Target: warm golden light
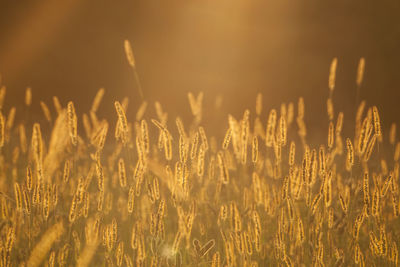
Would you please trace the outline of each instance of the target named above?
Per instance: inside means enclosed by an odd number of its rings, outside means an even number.
[[[8,21],[7,27],[0,27],[0,105],[0,266],[322,266],[398,266],[400,145],[397,134],[399,81],[395,66],[400,62],[397,46],[389,42],[396,33],[397,10],[395,5],[388,8],[381,2],[371,11],[364,5],[319,2],[214,0],[196,1],[135,1],[92,4],[74,1],[67,3],[33,3],[26,5],[0,5],[5,10],[0,19],[0,25]]]

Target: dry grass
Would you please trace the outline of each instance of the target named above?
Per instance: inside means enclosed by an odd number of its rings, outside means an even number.
[[[157,119],[146,116],[147,102],[137,109],[136,117],[127,110],[127,101],[115,102],[115,121],[102,120],[96,114],[104,94],[104,88],[99,91],[87,115],[76,114],[72,101],[65,107],[54,97],[54,107],[57,113],[53,114],[44,102],[40,102],[45,118],[42,125],[33,121],[32,135],[19,120],[14,122],[16,108],[0,112],[0,175],[2,179],[0,186],[0,266],[279,266],[355,266],[398,266],[399,218],[399,174],[400,142],[396,141],[396,125],[392,124],[389,136],[383,135],[377,106],[368,108],[362,101],[354,121],[355,135],[343,136],[344,113],[335,113],[332,99],[337,60],[333,59],[329,80],[330,97],[327,102],[327,135],[320,144],[307,142],[304,99],[299,98],[297,115],[293,103],[282,105],[280,112],[262,106],[262,94],[257,95],[254,116],[246,109],[241,119],[227,114],[226,126],[216,129],[207,129],[207,122],[202,121],[202,92],[196,97],[191,93],[187,94],[194,120],[186,125],[179,117],[171,124],[160,103],[155,103]],[[356,85],[361,86],[364,64],[361,60]],[[125,43],[129,63],[135,67],[129,43]],[[25,101],[27,109],[32,104],[32,91],[28,89]],[[115,140],[108,132],[110,126],[115,128]],[[207,133],[223,133],[221,140]]]

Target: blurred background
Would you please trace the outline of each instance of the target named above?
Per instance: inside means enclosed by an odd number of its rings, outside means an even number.
[[[126,60],[123,45],[125,38],[131,42],[135,56],[138,74],[143,88],[145,99],[152,103],[158,99],[172,119],[176,114],[189,114],[188,91],[205,93],[204,102],[210,119],[214,114],[231,113],[240,116],[245,108],[250,107],[253,112],[256,94],[261,91],[264,96],[264,118],[270,108],[279,108],[282,102],[297,102],[298,97],[303,96],[306,104],[306,117],[310,127],[320,127],[321,122],[327,123],[326,107],[329,67],[333,57],[338,57],[336,88],[334,94],[335,112],[345,111],[345,118],[353,120],[356,101],[356,90],[355,79],[359,57],[366,57],[366,68],[360,98],[365,99],[369,105],[377,105],[386,128],[393,122],[399,122],[400,78],[400,2],[396,0],[331,1],[267,0],[153,0],[87,1],[79,0],[57,1],[15,1],[1,0],[0,5],[0,71],[3,83],[7,88],[6,109],[12,106],[23,106],[25,87],[32,87],[34,104],[31,112],[41,114],[39,101],[43,100],[51,106],[52,95],[57,95],[65,106],[68,100],[73,100],[79,113],[88,111],[95,93],[103,86],[107,91],[99,111],[100,115],[116,118],[113,102],[126,96],[130,98],[129,112],[132,119],[141,101],[132,72]],[[215,99],[219,94],[223,100],[219,111],[214,108]]]

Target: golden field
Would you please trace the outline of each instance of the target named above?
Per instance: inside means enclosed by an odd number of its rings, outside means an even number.
[[[44,117],[39,122],[14,119],[18,109],[2,110],[0,116],[0,218],[0,266],[275,266],[398,266],[399,218],[399,174],[400,144],[396,136],[396,125],[392,124],[388,133],[383,133],[378,108],[360,101],[356,114],[347,115],[335,111],[332,97],[335,88],[336,58],[332,62],[328,83],[327,122],[321,127],[324,137],[320,142],[308,140],[304,99],[281,105],[279,110],[263,106],[263,94],[257,95],[254,107],[244,110],[240,119],[226,113],[227,122],[218,129],[209,129],[203,115],[208,112],[203,106],[203,93],[188,95],[192,120],[186,123],[180,118],[169,118],[159,102],[128,108],[128,100],[115,101],[115,119],[108,121],[97,115],[105,91],[101,88],[84,114],[77,114],[73,101],[63,106],[55,96],[51,105],[40,102]],[[362,83],[365,62],[361,58],[356,81],[359,90]],[[32,104],[32,90],[27,88],[24,102],[26,111]],[[135,71],[135,62],[129,48],[129,43],[125,43],[129,64]],[[343,123],[350,123],[354,134],[346,136],[342,133]],[[0,106],[7,101],[4,85],[0,91]],[[226,132],[222,139],[209,133]],[[149,109],[155,110],[156,117],[149,116]]]

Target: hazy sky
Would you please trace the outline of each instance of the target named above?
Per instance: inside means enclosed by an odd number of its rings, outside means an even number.
[[[337,87],[334,94],[336,111],[354,112],[356,90],[355,77],[358,61],[361,56],[366,57],[366,70],[364,83],[361,89],[361,97],[380,108],[385,124],[398,120],[400,88],[400,2],[395,0],[371,1],[354,1],[224,0],[180,1],[176,0],[118,1],[71,1],[30,1],[27,5],[17,1],[0,1],[0,72],[7,87],[8,104],[17,105],[23,103],[23,93],[28,85],[33,88],[36,111],[39,111],[39,99],[50,103],[52,95],[58,95],[64,104],[69,100],[76,102],[78,112],[87,111],[95,93],[101,86],[106,88],[106,100],[102,105],[100,113],[113,116],[113,101],[128,95],[131,99],[130,111],[134,112],[140,102],[131,71],[126,61],[123,46],[124,38],[131,41],[136,59],[138,72],[146,99],[150,101],[160,100],[171,115],[190,112],[186,96],[188,91],[204,91],[206,104],[211,107],[216,95],[223,95],[222,111],[240,115],[245,107],[253,108],[257,92],[263,92],[266,109],[278,108],[281,102],[297,101],[298,96],[304,96],[306,104],[306,114],[312,123],[326,120],[325,105],[328,92],[327,83],[330,63],[333,57],[338,56]],[[214,114],[216,110],[209,108],[209,113]]]

